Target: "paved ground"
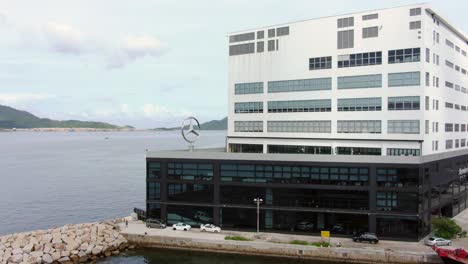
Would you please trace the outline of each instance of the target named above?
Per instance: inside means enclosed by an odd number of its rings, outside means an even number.
[[[128,222],[130,223],[128,227],[121,223],[122,232],[125,233],[145,235],[156,236],[178,237],[191,238],[200,238],[218,240],[224,240],[225,236],[230,235],[240,235],[254,240],[258,242],[283,243],[288,243],[293,240],[304,240],[310,242],[320,241],[320,237],[314,236],[297,235],[289,234],[267,233],[260,232],[259,234],[252,232],[228,231],[223,231],[220,233],[210,233],[202,232],[197,228],[193,228],[189,231],[175,231],[170,228],[158,229],[147,228],[143,222],[139,221]],[[424,252],[428,253],[433,252],[431,248],[426,246],[421,242],[380,241],[380,243],[375,245],[366,243],[358,243],[354,242],[349,238],[331,238],[330,242],[335,245],[339,242],[343,247],[350,248],[354,248],[395,251],[406,252]]]

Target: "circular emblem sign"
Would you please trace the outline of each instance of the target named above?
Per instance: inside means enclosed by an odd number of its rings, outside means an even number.
[[[181,132],[184,139],[186,141],[190,143],[196,142],[200,135],[200,126],[199,122],[196,118],[192,117],[187,117],[183,122],[181,128]]]

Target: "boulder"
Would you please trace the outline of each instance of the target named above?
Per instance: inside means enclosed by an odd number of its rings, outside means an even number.
[[[66,248],[67,251],[70,251],[78,249],[80,245],[79,244],[75,242],[70,242],[72,243],[67,244],[65,248]]]
[[[102,251],[103,247],[101,246],[97,246],[93,248],[91,253],[94,255],[99,255]]]
[[[30,253],[31,256],[35,258],[40,257],[41,257],[45,254],[41,251],[34,251]]]
[[[19,248],[15,249],[13,249],[11,253],[14,255],[23,254],[23,250]]]
[[[43,262],[48,264],[53,263],[54,260],[53,259],[51,255],[47,254],[46,254],[42,256],[42,260]]]
[[[23,249],[23,252],[28,254],[31,253],[34,247],[34,244],[32,243],[27,244]]]
[[[15,263],[19,263],[23,261],[23,254],[17,254],[12,256],[7,260],[10,262]]]
[[[61,253],[61,257],[69,257],[70,256],[70,252],[68,251],[62,251]],[[77,254],[79,253],[77,252],[76,252]]]
[[[79,262],[82,263],[87,261],[88,259],[88,255],[85,253],[81,251],[78,254]]]
[[[95,245],[94,244],[90,244],[85,251],[86,254],[91,254],[92,250],[93,249]]]
[[[59,259],[58,262],[64,264],[71,264],[73,263],[69,257],[63,257]]]
[[[55,261],[59,260],[61,257],[61,253],[59,252],[53,252],[51,255],[52,259]]]
[[[89,244],[86,242],[85,242],[78,248],[81,250],[86,251],[87,247],[88,249]]]

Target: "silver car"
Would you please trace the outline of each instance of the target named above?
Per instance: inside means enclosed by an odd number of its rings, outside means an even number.
[[[146,227],[151,228],[158,228],[162,229],[166,228],[166,225],[161,221],[157,219],[147,219],[146,223]]]
[[[445,245],[450,246],[452,242],[449,240],[441,238],[435,237],[430,237],[425,241],[425,245],[432,246],[443,246]]]

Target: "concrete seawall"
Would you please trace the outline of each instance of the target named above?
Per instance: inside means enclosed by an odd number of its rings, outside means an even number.
[[[143,247],[150,247],[171,248],[202,251],[214,251],[218,252],[257,255],[267,256],[322,260],[334,262],[353,263],[403,263],[407,264],[418,263],[425,263],[438,264],[442,263],[441,259],[434,253],[391,251],[392,250],[371,250],[367,249],[334,247],[326,248],[266,242],[248,241],[214,240],[199,238],[157,236],[123,233],[128,242]]]

